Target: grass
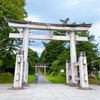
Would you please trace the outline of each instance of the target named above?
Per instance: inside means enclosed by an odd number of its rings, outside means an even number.
[[[50,82],[55,83],[66,83],[66,79],[60,76],[59,76],[45,75],[45,79],[46,77]],[[5,73],[7,74],[3,73],[0,77],[0,84],[3,83],[13,83],[13,79],[14,77],[9,73]],[[100,76],[99,76],[95,78],[90,78],[89,81],[90,84],[93,84],[100,85]],[[35,76],[33,75],[28,75],[28,83],[34,83]]]
[[[0,76],[0,84],[1,84],[4,83],[2,84],[7,83],[13,83],[14,81],[14,77],[8,74],[7,75],[3,74],[4,75]],[[34,83],[34,75],[28,75],[28,83]]]
[[[45,79],[46,77],[50,82],[55,83],[66,83],[66,82],[65,78],[54,76],[49,75],[45,75]]]
[[[100,76],[96,76],[96,78],[99,82],[100,80]]]
[[[8,72],[9,73],[2,73],[2,75],[0,77],[0,83],[13,83],[14,78],[12,74]],[[55,83],[65,83],[65,79],[61,77],[57,76],[59,77],[55,77],[51,75],[47,75],[45,76],[50,82]],[[28,83],[34,83],[35,76],[33,75],[28,75]]]
[[[34,75],[28,75],[28,83],[34,83],[34,79],[35,79]]]
[[[61,75],[56,76],[50,75],[45,75],[45,79],[46,77],[50,82],[55,83],[66,83],[66,79],[60,76]],[[91,84],[100,85],[100,76],[95,77],[97,78],[89,78],[89,84]]]

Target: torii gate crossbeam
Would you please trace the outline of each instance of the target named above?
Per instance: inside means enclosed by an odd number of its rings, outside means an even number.
[[[45,35],[35,35],[31,33],[30,32],[28,37],[29,39],[38,40],[57,40],[66,41],[70,41],[70,35],[64,36],[59,36],[51,35],[53,36]],[[23,33],[18,34],[20,33],[10,33],[9,36],[11,38],[15,38],[13,37],[18,38],[23,38]],[[75,38],[76,41],[88,41],[88,38],[86,37],[81,37],[76,35]],[[52,33],[51,32],[51,34],[52,34]]]

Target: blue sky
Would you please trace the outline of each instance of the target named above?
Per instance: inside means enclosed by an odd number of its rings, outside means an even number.
[[[27,3],[25,8],[28,13],[28,18],[25,20],[37,22],[52,23],[56,23],[61,24],[60,19],[64,19],[68,18],[70,19],[69,23],[77,22],[75,23],[79,24],[84,22],[87,23],[92,23],[92,27],[89,29],[90,33],[91,34],[95,35],[95,39],[96,41],[94,42],[99,43],[100,43],[100,4],[100,0],[26,0],[26,4]],[[35,41],[30,48],[31,48],[37,51],[39,55],[40,55],[44,48],[41,40],[37,41]],[[40,31],[38,32],[35,33],[42,34],[43,34],[43,31]],[[100,44],[99,45],[99,51],[100,49]]]

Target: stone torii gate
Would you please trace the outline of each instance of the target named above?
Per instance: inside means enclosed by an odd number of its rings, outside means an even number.
[[[72,24],[54,24],[46,23],[32,22],[24,21],[16,20],[12,20],[6,19],[8,22],[9,26],[15,28],[19,28],[23,29],[23,33],[10,33],[9,36],[11,38],[19,38],[23,39],[23,43],[22,48],[24,51],[24,77],[23,82],[26,83],[27,83],[27,74],[28,76],[27,69],[28,71],[27,65],[28,49],[28,47],[29,39],[38,40],[57,40],[66,41],[70,41],[70,53],[71,69],[72,83],[75,84],[77,84],[75,80],[75,76],[77,75],[77,70],[73,65],[76,61],[77,63],[76,51],[76,47],[75,42],[78,41],[88,41],[88,38],[86,37],[82,37],[75,35],[75,31],[87,31],[91,26],[91,24],[74,24],[76,25]],[[46,30],[48,31],[48,35],[37,35],[30,33],[30,30]],[[56,36],[52,34],[52,32],[53,30],[58,31],[67,31],[65,32],[69,31],[70,32],[69,35],[63,36]]]
[[[39,70],[40,69],[42,68],[45,76],[46,74],[46,67],[48,67],[48,66],[40,64],[41,65],[38,64],[34,66],[35,68],[35,72],[36,74]]]

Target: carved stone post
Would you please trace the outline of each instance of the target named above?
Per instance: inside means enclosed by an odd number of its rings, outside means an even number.
[[[28,83],[28,70],[29,66],[27,61],[26,73],[26,83]]]
[[[21,50],[20,49],[17,53],[16,58],[15,71],[14,78],[14,82],[13,87],[16,88],[21,88],[22,87],[23,73],[23,51]]]
[[[83,88],[89,88],[88,77],[87,64],[87,62],[85,52],[81,52],[80,55],[79,59],[79,63],[80,77],[80,86]]]
[[[66,84],[69,84],[69,69],[68,71],[69,68],[68,61],[66,61]]]
[[[68,61],[66,61],[66,84],[70,84],[71,82],[71,77],[72,79],[71,74],[71,69],[70,65],[72,64],[68,63]]]

